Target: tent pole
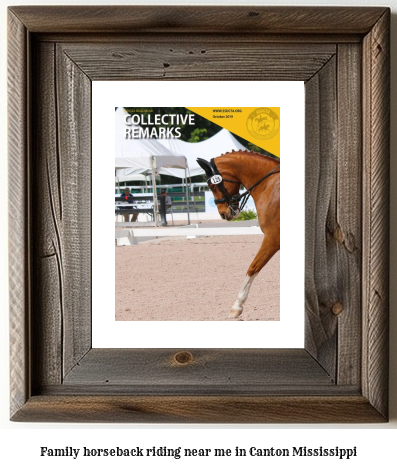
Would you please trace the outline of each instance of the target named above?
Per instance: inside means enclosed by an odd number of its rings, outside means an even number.
[[[116,171],[115,174],[116,172],[117,184],[119,192],[120,194],[120,181],[119,176],[118,178]]]
[[[158,224],[158,203],[156,185],[156,174],[155,176],[156,168],[156,159],[153,155],[151,158],[152,162],[152,180],[154,208],[154,219],[155,225],[157,228]]]
[[[185,168],[185,175],[186,193],[187,209],[188,221],[188,225],[190,225],[190,216],[189,199],[189,195],[187,182],[187,178],[186,167]]]

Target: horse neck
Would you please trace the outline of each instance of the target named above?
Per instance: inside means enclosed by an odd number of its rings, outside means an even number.
[[[243,184],[246,189],[249,188],[278,165],[278,163],[272,159],[259,155],[254,155],[247,153],[239,153],[228,159],[228,162],[225,161],[225,170],[229,175]]]

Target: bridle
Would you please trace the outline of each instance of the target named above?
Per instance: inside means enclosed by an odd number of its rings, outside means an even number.
[[[226,203],[233,215],[238,215],[239,212],[242,211],[247,202],[250,195],[250,191],[259,184],[267,178],[274,174],[279,173],[279,171],[275,171],[280,167],[280,164],[268,173],[249,188],[245,192],[241,194],[237,194],[231,195],[224,186],[223,182],[235,183],[240,185],[240,182],[229,180],[222,177],[219,171],[216,166],[214,159],[210,160],[209,165],[212,175],[207,180],[208,185],[210,186],[210,183],[217,186],[221,192],[224,198],[216,199],[214,201],[216,205]],[[239,201],[242,200],[240,207],[238,208]]]

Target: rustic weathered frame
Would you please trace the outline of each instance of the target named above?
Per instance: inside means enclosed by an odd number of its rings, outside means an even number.
[[[253,423],[382,422],[388,418],[388,250],[389,138],[389,8],[254,7],[74,7],[22,7],[9,8],[9,104],[11,348],[11,419],[16,421]],[[304,349],[222,349],[190,350],[181,338],[181,349],[91,349],[90,240],[90,218],[89,195],[91,138],[90,105],[92,80],[304,80],[306,84],[306,328]]]

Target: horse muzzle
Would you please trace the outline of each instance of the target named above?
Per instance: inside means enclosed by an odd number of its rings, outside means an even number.
[[[240,214],[240,210],[239,208],[235,208],[233,211],[233,218],[237,218]]]
[[[225,211],[220,212],[220,215],[222,219],[229,221],[231,221],[238,216],[240,212],[238,208],[233,208],[229,206]]]

